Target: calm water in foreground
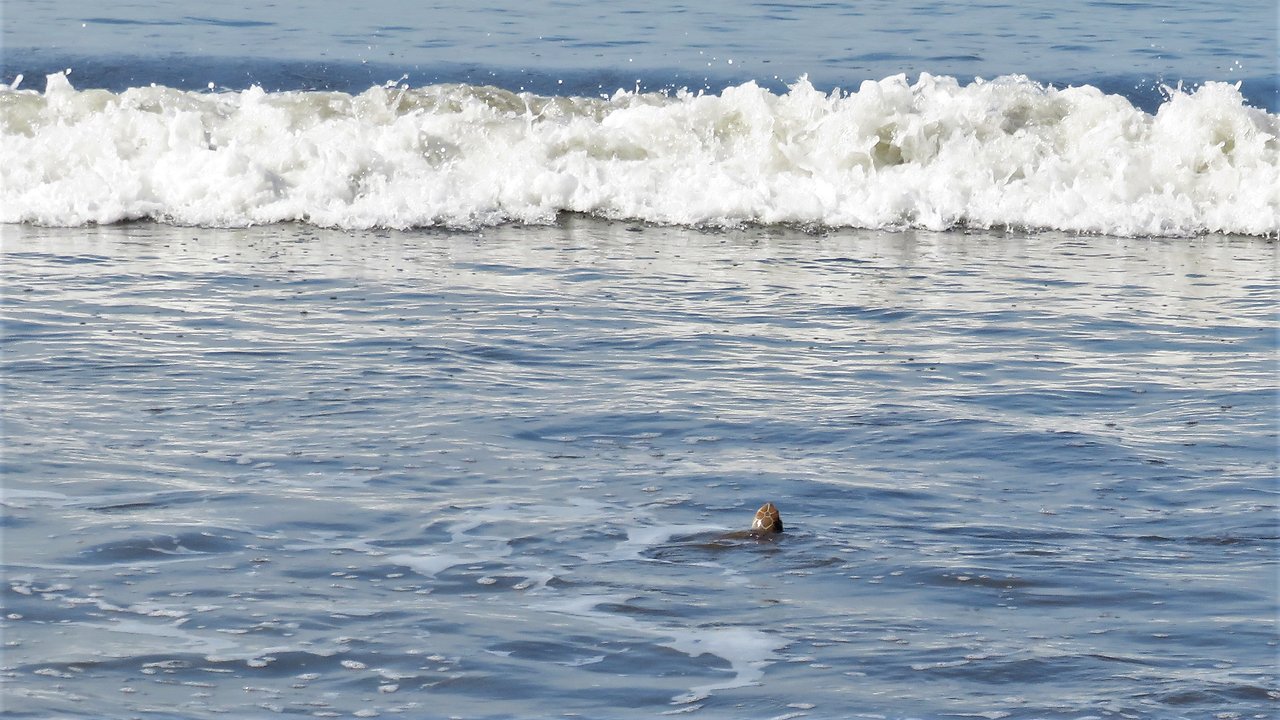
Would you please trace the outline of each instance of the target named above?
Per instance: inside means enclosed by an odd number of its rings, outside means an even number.
[[[778,228],[707,232],[571,218],[549,227],[497,227],[474,233],[329,231],[295,224],[228,231],[135,224],[65,230],[3,225],[3,708],[6,717],[468,717],[710,717],[1273,718],[1277,705],[1276,241],[1216,236],[1174,240],[1011,234],[844,231],[822,236]],[[760,501],[778,502],[789,530],[776,543],[710,542],[719,531],[744,527]]]

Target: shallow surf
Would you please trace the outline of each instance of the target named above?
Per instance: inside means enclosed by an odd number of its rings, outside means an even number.
[[[801,232],[778,227],[701,231],[573,217],[546,226],[500,226],[477,231],[339,231],[294,224],[223,230],[138,223],[72,229],[0,225],[4,262],[4,618],[3,693],[6,715],[207,717],[287,712],[323,716],[443,715],[469,717],[702,715],[784,717],[1267,717],[1275,707],[1275,241],[1243,236],[1175,239],[1081,237],[1059,233]],[[708,546],[697,538],[745,528],[761,500],[777,500],[788,526],[779,542]]]

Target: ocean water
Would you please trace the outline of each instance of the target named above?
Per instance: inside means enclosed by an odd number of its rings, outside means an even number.
[[[117,90],[152,83],[202,90],[209,81],[239,89],[255,82],[270,90],[320,88],[354,91],[407,74],[412,85],[494,79],[507,89],[583,95],[641,86],[718,90],[750,79],[778,91],[805,74],[821,88],[855,88],[864,80],[925,72],[962,79],[1022,74],[1044,83],[1095,85],[1148,103],[1161,101],[1160,84],[1243,81],[1253,106],[1277,111],[1277,10],[1270,0],[1189,3],[1130,1],[949,3],[927,0],[820,3],[657,0],[642,7],[627,3],[532,0],[523,3],[383,0],[354,4],[318,0],[265,4],[240,0],[209,6],[178,0],[123,3],[106,6],[93,0],[10,0],[4,5],[3,82],[19,72],[35,78],[71,66],[93,86]]]
[[[418,718],[1272,718],[1280,708],[1277,308],[1280,300],[1280,153],[1274,3],[756,3],[332,4],[11,2],[0,7],[0,429],[0,716],[19,718],[407,717]],[[787,531],[771,542],[735,537],[765,500],[779,505]]]
[[[332,717],[650,717],[666,713],[722,717],[1272,717],[1276,708],[1276,243],[1259,238],[1123,239],[1072,236],[850,231],[821,236],[781,228],[714,232],[579,219],[542,227],[503,226],[478,233],[320,230],[293,225],[218,230],[133,223],[76,230],[5,225],[4,694],[8,717],[207,717],[290,713]],[[715,541],[718,533],[745,528],[761,501],[779,503],[787,530],[778,542]]]
[[[186,225],[238,226],[293,221],[342,228],[476,227],[511,222],[551,223],[561,212],[696,227],[784,223],[807,227],[1057,230],[1132,236],[1222,233],[1275,236],[1280,226],[1280,123],[1277,101],[1276,10],[1273,2],[1209,3],[1190,10],[1154,3],[976,5],[860,3],[853,6],[714,3],[695,9],[676,2],[639,11],[620,4],[536,3],[507,8],[445,3],[416,11],[413,4],[222,7],[213,17],[189,2],[143,3],[102,9],[98,3],[7,3],[0,77],[0,222],[79,226],[143,219]]]

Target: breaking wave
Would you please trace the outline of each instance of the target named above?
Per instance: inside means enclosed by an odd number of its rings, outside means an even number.
[[[1211,232],[1275,236],[1280,229],[1280,117],[1248,105],[1236,85],[1210,82],[1191,92],[1173,88],[1153,115],[1089,85],[1058,90],[1017,75],[962,85],[955,78],[923,75],[913,84],[903,74],[864,83],[855,91],[819,92],[804,78],[779,95],[749,82],[720,92],[625,92],[599,97],[543,96],[475,85],[375,86],[362,93],[245,90],[193,92],[152,85],[119,92],[75,89],[61,72],[49,76],[43,93],[0,84],[0,222],[71,226],[145,219],[184,225],[236,226],[294,221],[344,228],[476,227],[507,222],[549,223],[565,212],[667,224],[731,226],[749,223],[893,229],[1016,228],[1124,235],[1184,236]]]

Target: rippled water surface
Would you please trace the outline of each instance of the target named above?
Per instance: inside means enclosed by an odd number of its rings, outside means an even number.
[[[3,691],[6,717],[251,717],[279,712],[325,717],[651,717],[663,713],[710,717],[1265,718],[1277,712],[1276,242],[1260,238],[1120,239],[1049,234],[807,233],[775,228],[712,233],[571,218],[551,227],[499,227],[479,233],[348,233],[291,225],[227,231],[135,224],[66,230],[3,225]],[[779,503],[788,531],[775,543],[717,537],[745,525],[764,499]]]
[[[475,3],[468,0],[376,0],[362,4],[317,0],[282,3],[230,0],[213,5],[184,0],[143,0],[105,5],[98,0],[6,0],[0,57],[0,83],[24,72],[37,86],[43,74],[73,67],[76,86],[120,89],[152,83],[202,90],[208,82],[240,89],[254,82],[272,90],[321,87],[359,91],[406,74],[413,85],[462,81],[556,94],[612,93],[617,87],[704,87],[714,92],[751,79],[778,89],[805,74],[821,87],[853,87],[899,73],[952,75],[967,83],[975,76],[1027,75],[1040,82],[1093,85],[1130,97],[1149,109],[1160,103],[1160,84],[1242,81],[1251,105],[1277,111],[1277,10],[1272,0],[1246,0],[1175,3],[1152,0],[1063,2],[1036,0],[959,3],[927,0],[797,3],[772,0],[656,0],[645,5],[607,0],[536,0]]]

